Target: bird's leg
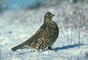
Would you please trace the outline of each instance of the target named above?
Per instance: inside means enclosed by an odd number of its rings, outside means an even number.
[[[52,48],[50,47],[47,48],[50,50],[52,50]]]

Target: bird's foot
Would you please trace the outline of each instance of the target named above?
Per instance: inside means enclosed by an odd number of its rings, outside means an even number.
[[[52,48],[50,47],[47,48],[50,50],[52,50]]]

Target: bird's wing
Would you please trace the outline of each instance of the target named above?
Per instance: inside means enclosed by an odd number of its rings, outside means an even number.
[[[48,36],[49,32],[49,25],[47,24],[43,24],[35,34],[26,41],[23,43],[27,42],[26,43],[30,45],[33,41],[37,43],[38,41],[39,40],[47,36]]]
[[[42,42],[40,41],[43,41],[48,35],[49,37],[49,31],[48,33],[49,29],[49,26],[47,24],[43,24],[35,34],[22,44],[27,45],[28,45],[32,47],[33,48],[35,48],[39,42],[41,45]]]
[[[43,24],[39,29],[34,35],[34,36],[41,37],[42,37],[49,33],[50,26],[48,25],[50,24]]]

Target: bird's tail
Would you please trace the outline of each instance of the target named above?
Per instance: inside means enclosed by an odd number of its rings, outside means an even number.
[[[30,42],[32,40],[28,40],[24,42],[10,49],[13,51],[15,51],[19,49],[29,48]]]
[[[12,48],[10,49],[13,51],[17,51],[15,50],[22,49],[23,48],[23,44],[21,44]]]

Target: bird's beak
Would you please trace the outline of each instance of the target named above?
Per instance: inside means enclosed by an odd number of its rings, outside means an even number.
[[[55,16],[53,13],[52,16]]]

